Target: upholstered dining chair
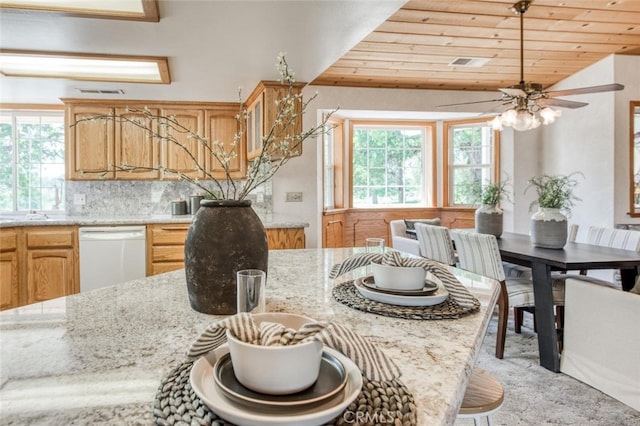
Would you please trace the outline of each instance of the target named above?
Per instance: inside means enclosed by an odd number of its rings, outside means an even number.
[[[458,255],[458,263],[460,268],[495,280],[500,283],[500,295],[498,301],[498,328],[496,342],[496,358],[503,359],[507,324],[510,306],[518,307],[523,306],[534,306],[534,296],[532,280],[524,278],[506,278],[497,242],[495,235],[485,234],[479,234],[472,231],[461,231],[455,230],[451,231]]]
[[[640,251],[640,231],[623,229],[590,226],[587,235],[587,243],[590,244],[607,247],[627,250]],[[588,271],[584,271],[585,275]],[[617,276],[615,280],[617,282]]]
[[[457,261],[455,252],[452,241],[451,236],[447,227],[419,223],[415,223],[415,228],[420,250],[421,256],[451,266],[455,266]]]
[[[586,239],[586,243],[601,246],[629,250],[640,251],[640,231],[590,226],[588,230]],[[620,284],[616,283],[614,279],[611,281],[590,276],[587,276],[588,271],[582,270],[579,274],[571,273],[552,273],[552,283],[554,291],[554,304],[556,304],[556,322],[559,330],[564,329],[564,319],[565,279],[570,278],[607,287],[612,287],[618,289]],[[524,307],[522,308],[516,308],[515,317],[515,329],[516,333],[520,333],[524,311],[532,312],[532,308]],[[570,229],[568,241],[575,241],[578,228],[576,224]]]

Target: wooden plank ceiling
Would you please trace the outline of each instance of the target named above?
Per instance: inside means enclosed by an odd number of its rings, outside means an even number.
[[[517,0],[411,0],[311,83],[317,85],[364,87],[492,91],[516,84],[520,81],[520,17],[510,9]],[[640,55],[640,0],[535,0],[524,16],[524,81],[540,83],[546,88],[613,53]],[[449,66],[458,57],[489,58],[488,62],[482,67]]]

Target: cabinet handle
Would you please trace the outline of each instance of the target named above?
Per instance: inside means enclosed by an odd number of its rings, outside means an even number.
[[[188,230],[189,228],[189,226],[183,226],[165,227],[164,226],[159,229],[167,231],[184,230]]]

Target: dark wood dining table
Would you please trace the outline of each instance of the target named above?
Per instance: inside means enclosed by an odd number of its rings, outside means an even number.
[[[629,291],[634,285],[640,261],[640,253],[630,250],[618,249],[574,242],[567,242],[563,249],[551,249],[535,247],[531,242],[529,234],[503,233],[498,242],[502,260],[531,268],[534,291],[535,309],[540,361],[540,365],[554,372],[558,372],[560,368],[560,362],[558,344],[558,338],[555,326],[551,279],[551,271],[591,270],[596,269],[621,269],[623,290]]]

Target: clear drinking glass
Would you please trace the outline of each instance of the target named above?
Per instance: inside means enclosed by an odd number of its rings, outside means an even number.
[[[365,243],[366,252],[371,253],[380,253],[380,254],[384,253],[385,241],[384,239],[380,238],[366,238]]]
[[[256,269],[246,269],[237,272],[237,312],[261,313],[265,311],[266,298],[265,297],[266,274],[264,271]]]

